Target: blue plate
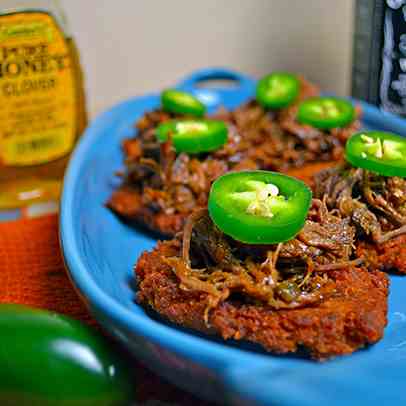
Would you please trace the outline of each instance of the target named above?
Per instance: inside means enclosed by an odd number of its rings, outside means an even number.
[[[121,140],[134,134],[133,124],[144,112],[159,106],[159,98],[156,93],[121,103],[97,118],[87,130],[74,153],[66,174],[61,205],[60,234],[64,256],[73,284],[93,314],[103,326],[121,341],[153,370],[175,384],[200,396],[224,403],[225,399],[236,404],[293,405],[364,405],[374,404],[397,405],[406,404],[406,392],[403,387],[406,374],[406,278],[391,276],[391,291],[389,301],[389,323],[383,340],[365,350],[321,364],[291,356],[285,357],[267,354],[256,347],[232,342],[228,343],[181,329],[157,319],[135,303],[135,286],[133,267],[142,252],[153,247],[156,240],[140,231],[129,227],[121,222],[103,205],[119,182],[113,174],[122,167]],[[178,88],[190,91],[206,103],[211,111],[222,105],[232,109],[254,94],[255,81],[244,75],[225,69],[204,69],[193,74],[179,84]],[[363,111],[363,123],[367,128],[391,131],[406,135],[406,122],[360,101]],[[202,87],[200,83],[218,79],[226,80],[233,86],[222,87]]]

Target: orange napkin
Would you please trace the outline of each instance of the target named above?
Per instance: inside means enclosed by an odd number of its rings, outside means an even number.
[[[57,215],[50,215],[39,218],[24,219],[0,224],[0,303],[17,303],[50,310],[67,315],[85,322],[97,328],[98,326],[76,294],[65,271],[59,247],[58,232],[58,220]],[[137,405],[165,402],[174,405],[189,405],[204,406],[209,404],[199,401],[162,380],[150,372],[133,358],[137,393],[135,401]]]

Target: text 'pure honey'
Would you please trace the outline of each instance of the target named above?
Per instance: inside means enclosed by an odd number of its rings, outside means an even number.
[[[9,7],[2,7],[0,17],[0,209],[23,207],[39,202],[56,201],[59,196],[64,170],[71,152],[86,123],[86,111],[82,75],[77,51],[75,45],[66,28],[66,23],[57,4],[53,1],[36,1],[21,1],[21,8],[18,1],[9,1]]]

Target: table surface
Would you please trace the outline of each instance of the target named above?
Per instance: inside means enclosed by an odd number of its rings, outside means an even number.
[[[46,309],[70,316],[86,323],[103,335],[102,329],[88,312],[73,289],[64,267],[59,248],[58,231],[58,217],[55,213],[33,218],[24,218],[0,223],[0,303],[16,303]],[[180,390],[160,378],[151,372],[116,343],[112,342],[112,346],[117,346],[117,351],[123,352],[125,357],[129,357],[134,365],[134,382],[136,386],[136,394],[132,404],[139,406],[163,405],[184,405],[211,406],[206,402],[200,401],[191,395]]]

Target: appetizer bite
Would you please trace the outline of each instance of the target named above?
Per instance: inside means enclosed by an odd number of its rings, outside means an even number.
[[[239,162],[232,157],[226,156],[219,158],[215,155],[215,150],[221,150],[226,142],[236,142],[239,136],[222,121],[201,118],[205,113],[205,107],[191,94],[170,89],[161,94],[162,109],[147,114],[137,123],[138,135],[131,139],[125,140],[123,146],[126,157],[126,171],[121,187],[113,194],[107,206],[125,218],[143,225],[163,235],[171,236],[182,229],[186,218],[194,208],[207,205],[207,197],[211,184],[217,177],[231,169]]]
[[[341,99],[330,97],[320,97],[318,89],[301,77],[285,72],[277,72],[266,76],[259,81],[256,90],[256,98],[231,112],[224,111],[216,116],[235,125],[237,131],[245,140],[249,140],[251,147],[246,157],[252,160],[252,167],[286,172],[297,167],[310,166],[310,171],[314,163],[318,163],[319,168],[321,162],[324,167],[331,166],[331,161],[338,161],[343,157],[344,145],[349,136],[360,128],[359,116],[361,112],[358,106],[354,108],[350,102]]]
[[[346,158],[348,162],[339,166],[322,171],[314,176],[314,184],[315,196],[325,201],[329,209],[339,212],[341,216],[349,217],[357,232],[356,244],[358,255],[364,257],[368,265],[373,269],[390,270],[405,274],[406,270],[406,139],[397,135],[378,131],[368,131],[353,135],[348,141],[346,147]]]
[[[211,187],[207,209],[198,209],[189,217],[183,233],[179,233],[173,240],[159,243],[152,252],[145,252],[140,258],[135,268],[138,284],[137,298],[140,303],[150,307],[171,321],[197,330],[221,335],[225,339],[247,340],[260,344],[267,350],[279,353],[295,352],[303,347],[314,359],[325,359],[333,356],[350,353],[381,338],[386,324],[388,281],[386,275],[379,271],[365,269],[353,251],[355,230],[349,218],[335,211],[329,211],[323,201],[312,198],[311,190],[299,180],[279,173],[263,171],[243,171],[225,174],[217,179]]]

